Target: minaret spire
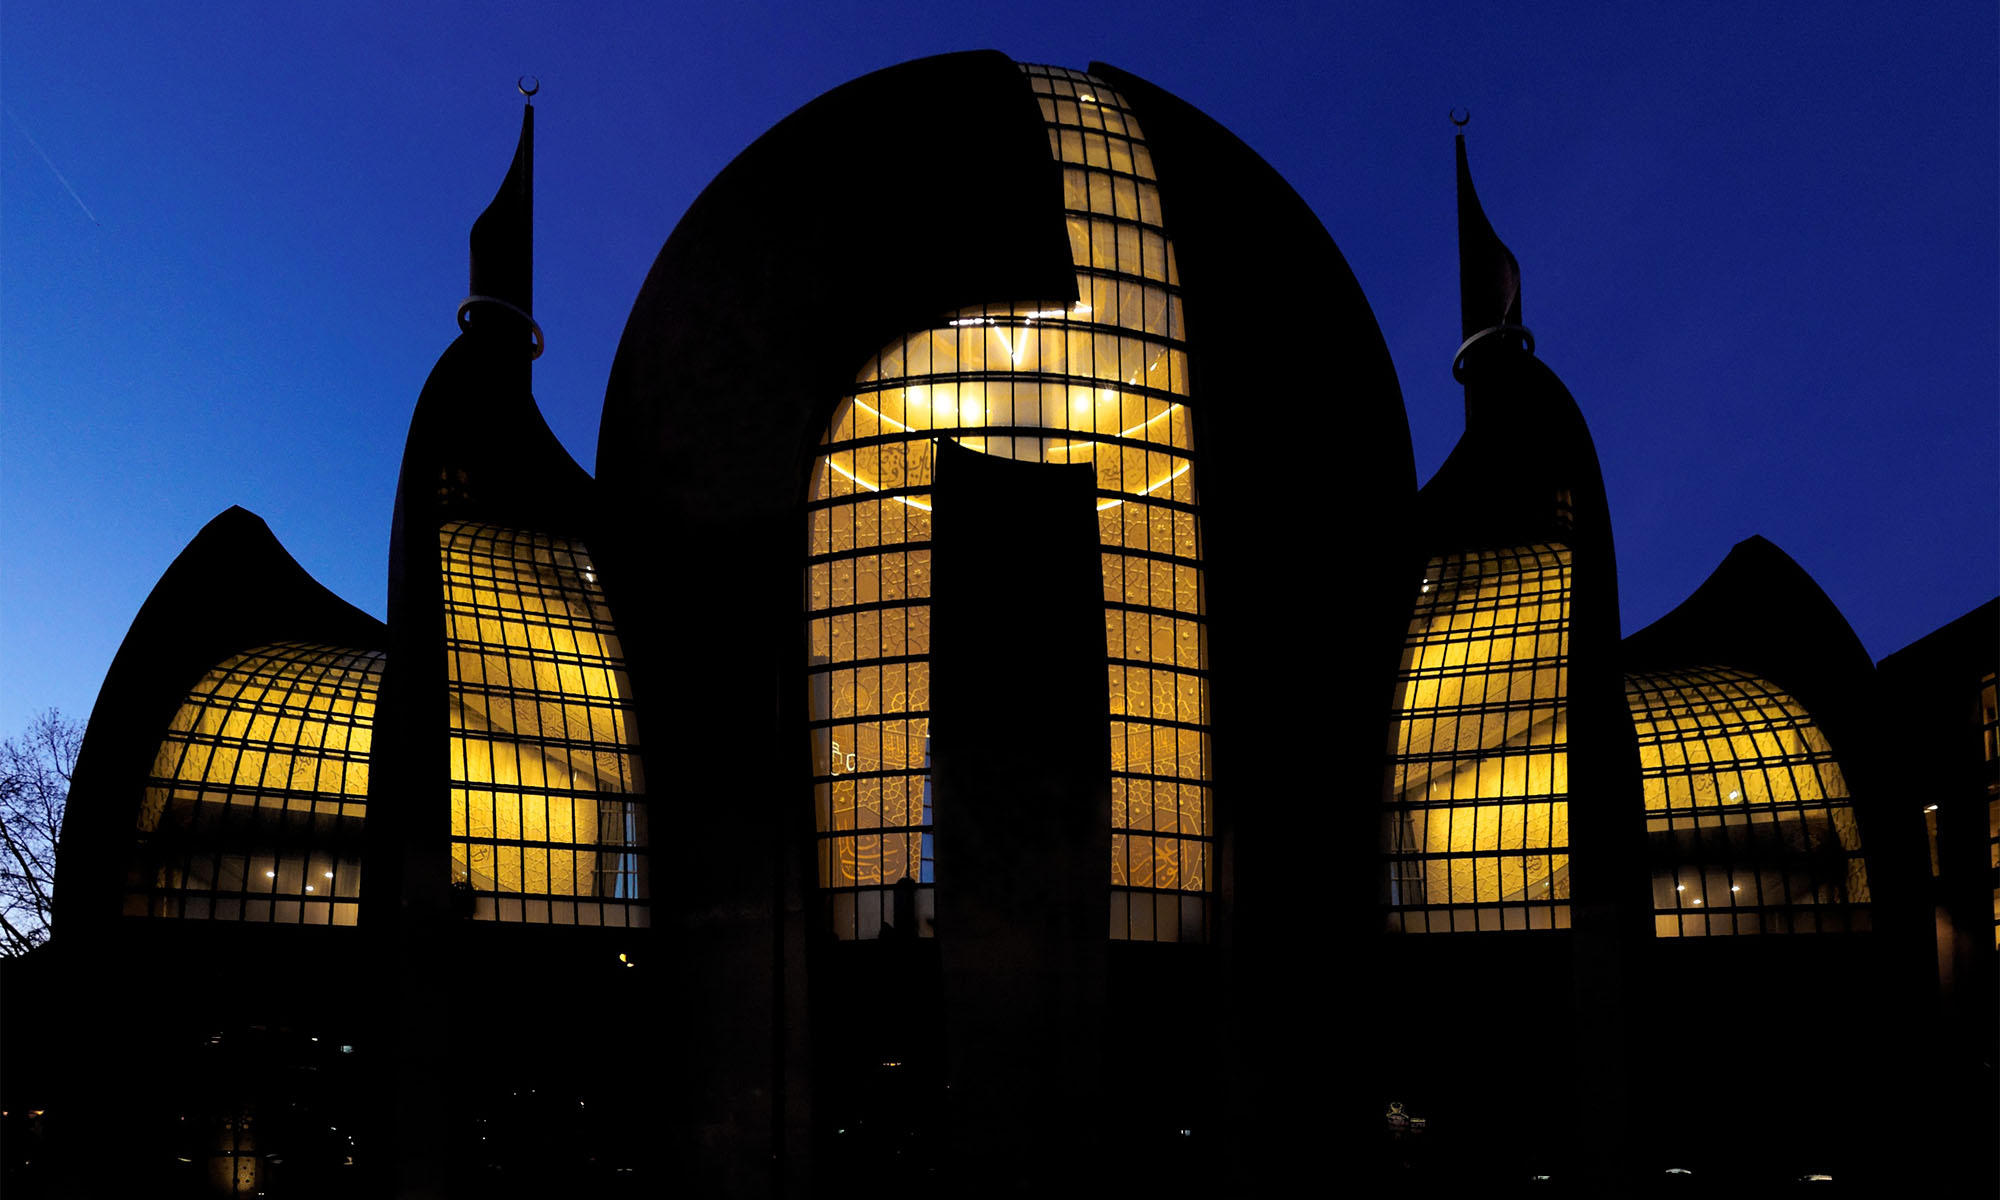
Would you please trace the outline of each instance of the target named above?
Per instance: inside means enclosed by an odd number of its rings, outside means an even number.
[[[1453,121],[1462,130],[1455,136],[1461,301],[1462,344],[1454,362],[1455,374],[1459,372],[1465,355],[1475,341],[1502,334],[1533,351],[1533,336],[1522,324],[1520,270],[1514,255],[1498,237],[1479,202],[1469,168],[1463,126],[1470,117],[1469,110],[1462,120],[1454,112]]]
[[[495,320],[504,312],[529,325],[533,342],[533,356],[539,357],[542,347],[541,331],[532,316],[533,220],[533,156],[534,110],[531,98],[539,91],[539,82],[524,76],[517,86],[530,101],[524,107],[521,130],[514,157],[493,201],[474,223],[470,235],[470,294],[459,306],[460,328],[471,329],[475,321]]]

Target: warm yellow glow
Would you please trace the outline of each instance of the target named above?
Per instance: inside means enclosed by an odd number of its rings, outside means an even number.
[[[202,676],[179,707],[157,752],[138,813],[138,868],[124,908],[131,914],[268,922],[351,925],[358,922],[361,823],[368,795],[373,725],[383,662],[382,654],[284,642],[233,656]],[[323,895],[306,878],[336,880]]]
[[[1060,164],[1079,300],[1067,308],[1032,299],[944,313],[936,326],[888,344],[866,365],[831,421],[811,487],[807,596],[813,664],[811,686],[821,885],[834,890],[835,925],[844,936],[874,936],[887,903],[879,893],[906,875],[929,884],[928,681],[930,487],[936,438],[1017,461],[1090,462],[1096,472],[1113,723],[1114,936],[1166,940],[1205,938],[1210,842],[1201,568],[1188,375],[1177,267],[1161,222],[1157,183],[1143,138],[1120,98],[1097,82],[1065,72],[1026,67],[1049,125],[1051,149]]]
[[[871,491],[881,491],[878,485],[859,478],[831,459],[826,462],[836,472],[865,489]],[[931,511],[930,505],[911,497],[893,496],[888,498],[926,512]]]
[[[1628,676],[1625,689],[1638,740],[1644,801],[1655,855],[1655,931],[1661,936],[1833,931],[1867,928],[1869,887],[1859,834],[1844,775],[1828,741],[1808,712],[1787,692],[1745,671],[1711,668]]]
[[[1392,928],[1407,931],[1457,931],[1566,927],[1568,920],[1567,644],[1570,552],[1560,545],[1442,555],[1428,563],[1417,590],[1399,678],[1387,795],[1388,895]]]
[[[586,548],[568,539],[468,523],[450,523],[441,529],[449,707],[451,845],[454,880],[473,889],[476,917],[572,924],[642,925],[645,919],[645,818],[643,770],[622,647]]]

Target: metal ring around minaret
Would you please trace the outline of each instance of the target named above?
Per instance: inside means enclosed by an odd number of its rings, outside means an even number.
[[[1503,324],[1480,330],[1464,340],[1454,355],[1452,370],[1454,380],[1462,383],[1465,358],[1468,352],[1476,343],[1493,335],[1506,334],[1518,334],[1523,340],[1527,351],[1532,355],[1535,349],[1535,340],[1531,330],[1524,326]]]
[[[530,356],[531,361],[542,356],[545,350],[545,339],[542,329],[530,313],[509,302],[492,296],[472,295],[461,301],[456,314],[457,323],[462,332],[469,329],[468,314],[471,308],[478,304],[492,304],[507,309],[527,322],[530,328],[532,352]]]

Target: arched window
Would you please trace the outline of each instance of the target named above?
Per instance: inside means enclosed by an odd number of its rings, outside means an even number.
[[[1385,804],[1386,896],[1391,931],[1440,932],[1566,928],[1569,924],[1567,697],[1570,553],[1558,544],[1446,554],[1429,561],[1418,589],[1398,678]]]
[[[361,829],[368,794],[373,725],[384,656],[380,653],[283,642],[232,656],[205,674],[180,705],[157,752],[140,808],[136,867],[129,880],[123,909],[132,915],[352,926],[359,920]]]
[[[455,521],[440,529],[450,706],[451,840],[453,881],[472,890],[476,918],[541,923],[626,926],[647,925],[646,817],[643,770],[624,652],[586,547],[567,538]]]
[[[932,831],[928,776],[930,484],[934,438],[1014,459],[1096,465],[1103,572],[1113,784],[1112,937],[1145,940],[1205,939],[1212,842],[1200,540],[1179,283],[1149,152],[1123,99],[1095,79],[1063,69],[1023,67],[1038,94],[1062,177],[1080,301],[1070,308],[1027,301],[964,309],[885,347],[865,365],[826,433],[809,492],[807,595],[820,885],[829,891],[836,934],[847,938],[879,935],[891,887],[907,876],[919,885],[920,933],[927,933]]]
[[[1869,885],[1846,779],[1825,737],[1806,710],[1784,690],[1746,671],[1712,667],[1627,676],[1626,693],[1637,731],[1653,867],[1656,935],[1666,937],[1746,933],[1831,932],[1869,928]]]

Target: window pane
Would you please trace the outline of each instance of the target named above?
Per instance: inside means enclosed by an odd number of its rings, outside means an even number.
[[[327,923],[330,912],[316,901],[336,895],[354,900],[359,894],[361,826],[367,798],[367,760],[384,657],[381,653],[283,642],[231,657],[203,676],[180,705],[156,754],[139,807],[137,855],[125,909],[129,913],[204,919]],[[248,892],[284,899],[277,905],[240,903]],[[343,924],[354,924],[356,905],[347,904]]]
[[[1418,587],[1399,673],[1386,789],[1385,886],[1391,929],[1410,931],[1508,930],[1559,927],[1566,919],[1568,894],[1566,658],[1569,622],[1570,556],[1566,546],[1546,545],[1438,556],[1427,564]],[[1407,910],[1433,910],[1425,920],[1412,919]]]
[[[1828,920],[1807,920],[1810,913],[1862,911],[1870,899],[1866,868],[1845,777],[1825,738],[1805,709],[1786,692],[1758,676],[1724,667],[1627,676],[1625,688],[1640,748],[1653,863],[1657,930],[1691,930],[1711,935],[1859,928],[1843,914]]]
[[[642,768],[629,683],[619,639],[587,547],[564,538],[455,521],[441,528],[453,793],[453,882],[473,893],[475,915],[493,919],[576,924],[584,913],[614,925],[647,894]],[[604,905],[549,904],[548,897],[592,897]],[[482,903],[503,895],[531,897],[531,902]]]
[[[896,341],[867,363],[832,418],[814,471],[808,508],[806,593],[812,660],[807,674],[817,791],[828,887],[875,896],[907,875],[920,885],[930,882],[928,747],[914,720],[898,742],[867,719],[878,713],[927,714],[929,473],[931,438],[944,435],[985,454],[1050,463],[1091,463],[1096,468],[1108,639],[1107,709],[1125,722],[1114,758],[1114,787],[1165,786],[1166,807],[1114,805],[1114,827],[1179,831],[1182,839],[1153,842],[1140,864],[1121,857],[1110,868],[1113,887],[1135,892],[1112,936],[1172,940],[1205,939],[1208,847],[1205,653],[1195,467],[1177,277],[1140,128],[1118,95],[1096,79],[1057,68],[1024,66],[1031,84],[1049,100],[1043,109],[1060,167],[1080,300],[1071,307],[1026,299],[946,313],[930,333]],[[869,937],[875,910],[893,923],[893,906],[878,898],[875,907],[838,900],[829,906],[838,937]],[[859,829],[910,835],[919,853],[864,852]],[[843,539],[842,529],[879,528],[879,540]],[[903,553],[858,553],[874,544]]]

